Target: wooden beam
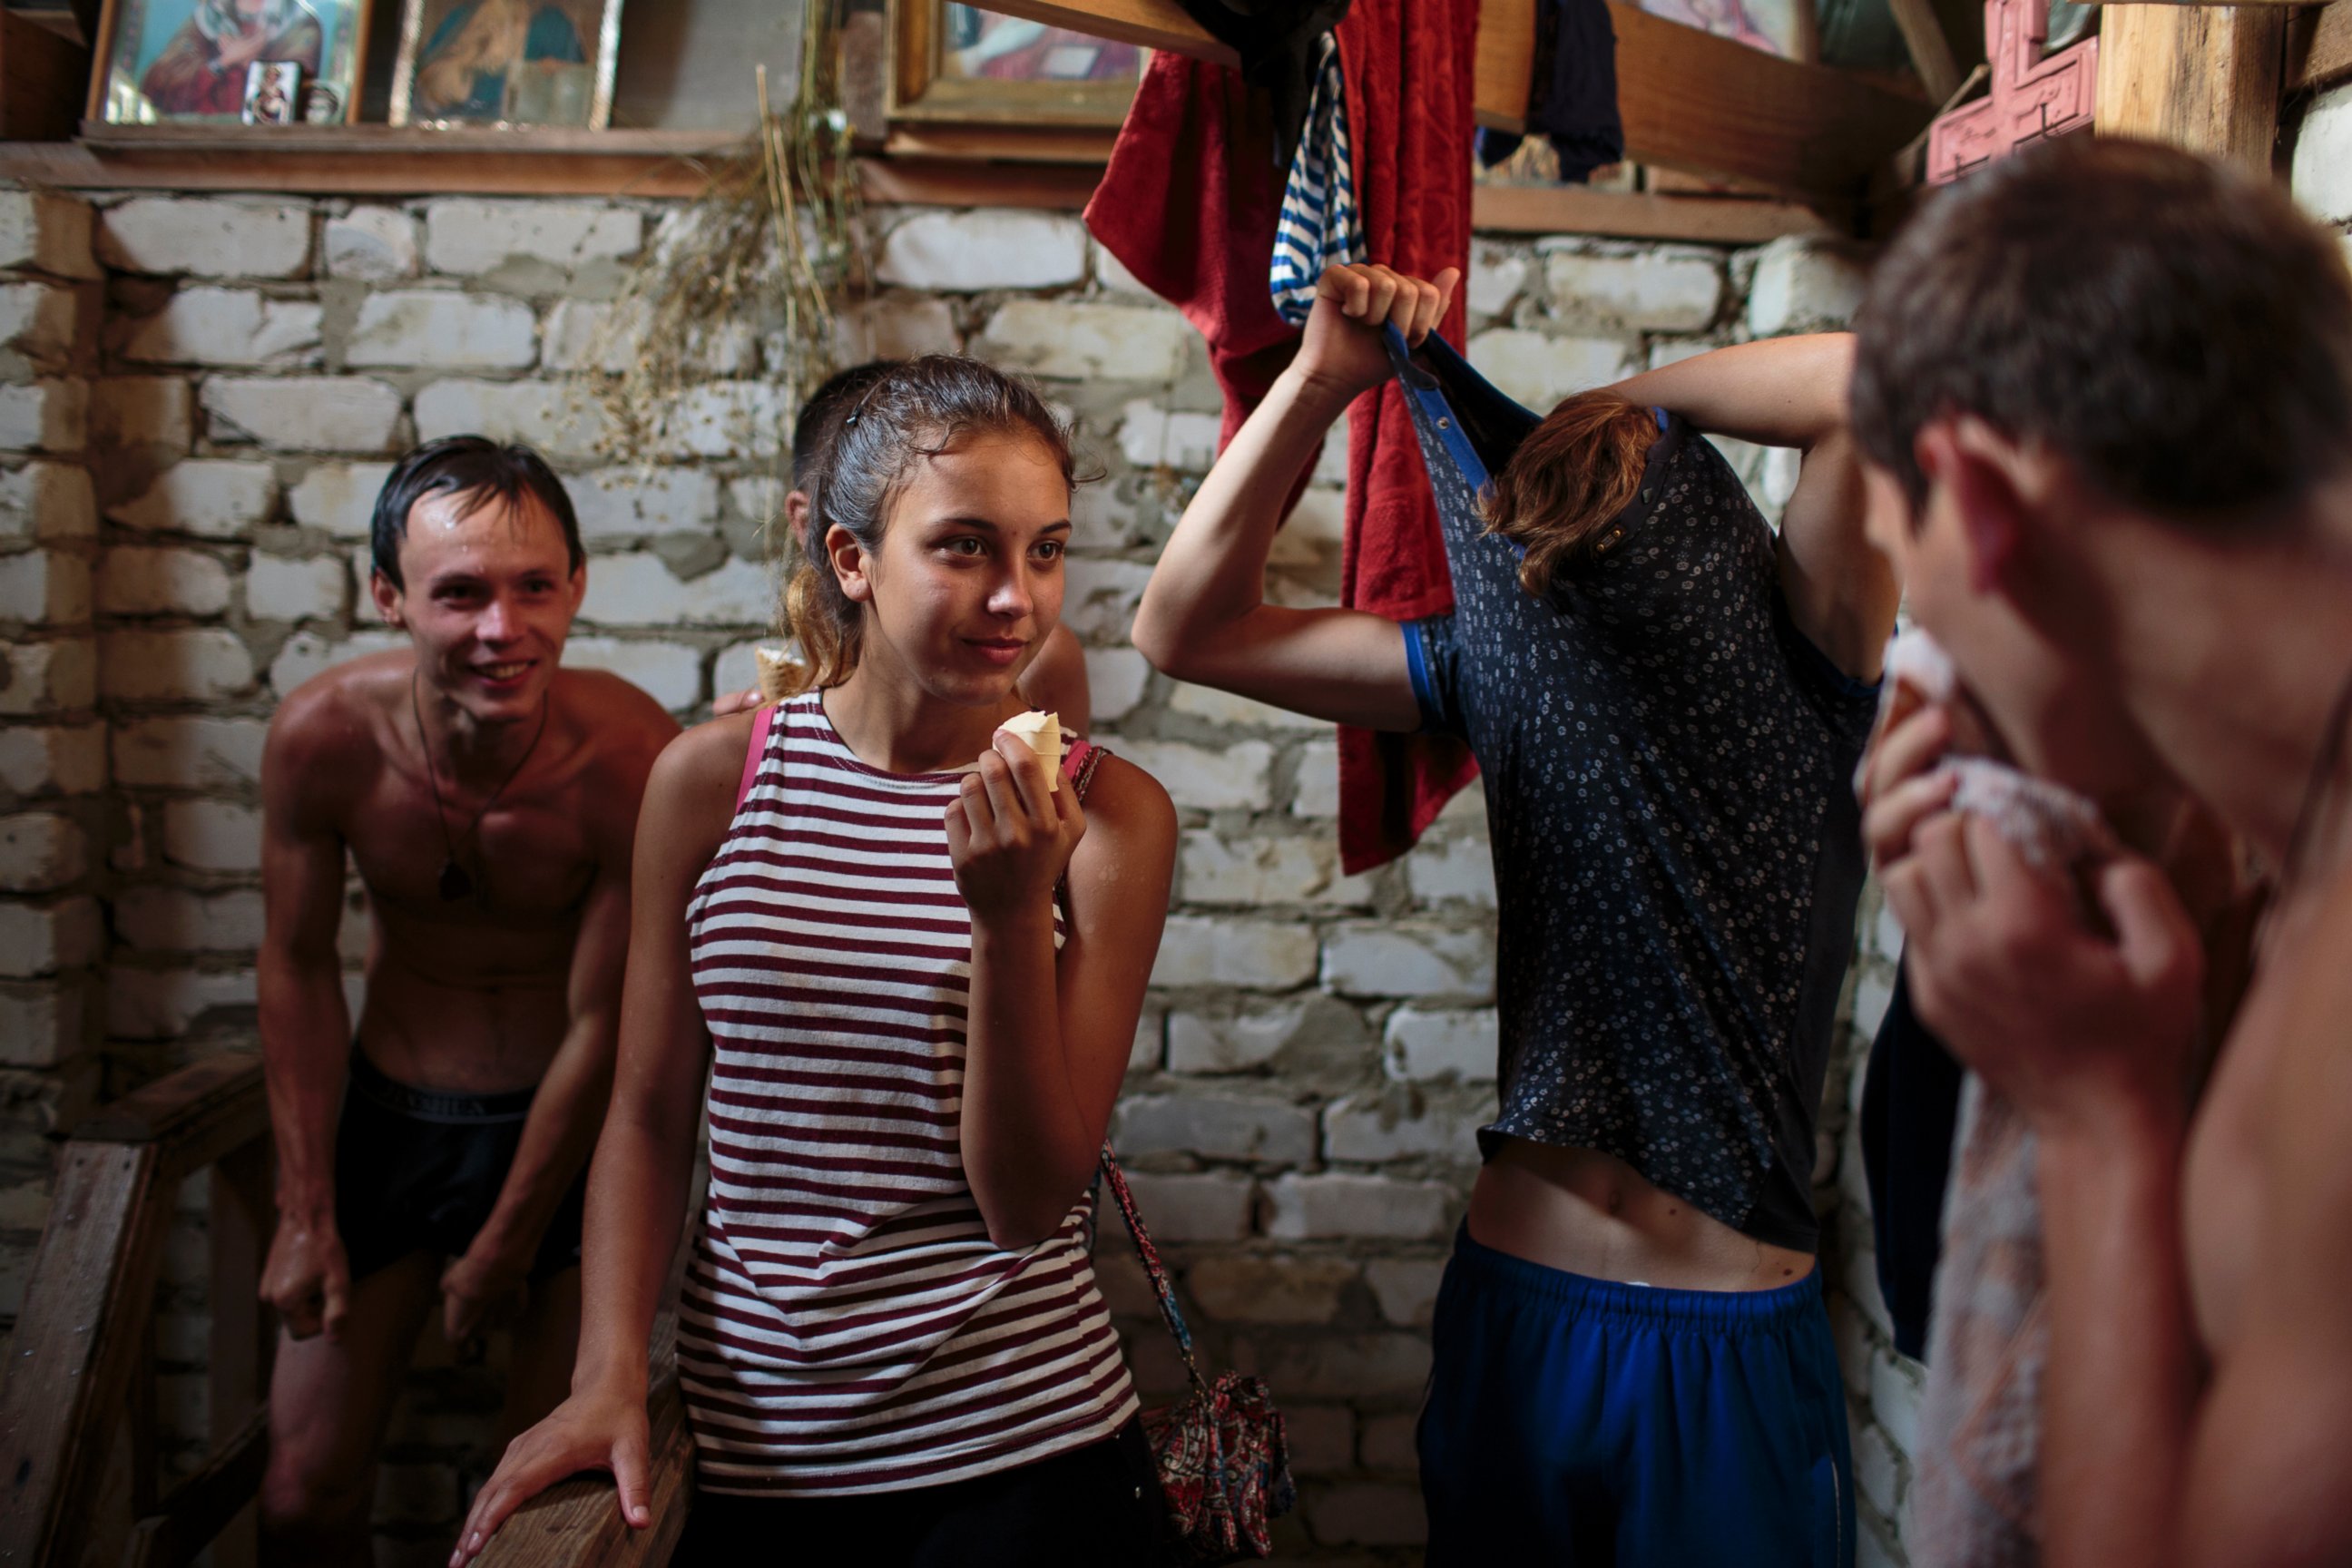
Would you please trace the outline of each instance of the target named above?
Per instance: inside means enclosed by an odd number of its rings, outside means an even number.
[[[1800,205],[1738,197],[1684,196],[1591,190],[1573,185],[1545,187],[1481,185],[1473,188],[1473,227],[1475,232],[1548,235],[1568,234],[1748,245],[1791,235],[1852,235]]]
[[[2267,177],[2273,165],[2286,16],[2282,8],[2133,4],[2106,5],[2102,21],[2096,103],[2098,133],[2163,142],[2236,163]]]
[[[1787,60],[1611,0],[1608,7],[1617,37],[1619,101],[1630,160],[1697,174],[1733,176],[1810,198],[1845,201],[1855,196],[1871,171],[1927,122],[1932,108],[1842,70]],[[990,9],[1116,37],[1155,37],[1153,47],[1225,62],[1232,58],[1170,0],[992,0]],[[1477,46],[1475,109],[1480,125],[1507,131],[1523,128],[1533,50],[1536,0],[1483,0]]]
[[[1931,100],[1947,102],[1959,88],[1963,79],[1951,45],[1930,0],[1889,0],[1891,11],[1915,70]]]
[[[2290,94],[2317,91],[2352,77],[2352,5],[2329,5],[2302,10],[2289,22],[2284,89]]]

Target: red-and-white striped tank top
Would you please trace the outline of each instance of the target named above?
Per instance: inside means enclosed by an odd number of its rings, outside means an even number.
[[[971,915],[955,885],[942,822],[958,774],[895,775],[862,764],[839,739],[814,692],[777,706],[748,791],[688,910],[693,982],[715,1048],[709,1095],[710,1193],[680,1307],[680,1380],[698,1447],[698,1486],[719,1493],[838,1495],[934,1485],[1007,1468],[1111,1436],[1138,1408],[1088,1258],[1090,1204],[1080,1199],[1051,1238],[1017,1253],[992,1245],[961,1169],[958,1131],[970,985]]]

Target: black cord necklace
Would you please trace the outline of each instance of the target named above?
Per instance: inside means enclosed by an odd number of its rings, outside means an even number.
[[[475,879],[457,860],[459,843],[471,843],[488,812],[527,764],[545,730],[552,696],[543,699],[541,712],[530,742],[511,771],[488,797],[461,837],[451,838],[429,741],[422,719],[416,676],[412,676],[412,711],[416,721],[436,811],[436,820],[445,841],[445,860],[438,875],[437,887],[442,900],[453,903],[466,899],[476,890]]]

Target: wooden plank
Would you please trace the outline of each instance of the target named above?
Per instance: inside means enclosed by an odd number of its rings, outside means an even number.
[[[256,1408],[204,1466],[176,1487],[156,1511],[137,1521],[124,1558],[124,1568],[184,1568],[257,1495],[268,1460],[268,1411]]]
[[[2289,23],[2284,89],[2291,94],[2318,90],[2352,78],[2352,5],[2327,5],[2302,9]]]
[[[263,1411],[274,1330],[257,1297],[258,1281],[274,1223],[272,1146],[268,1139],[257,1139],[216,1163],[209,1174],[210,1198],[207,1223],[210,1322],[208,1349],[209,1426],[216,1447],[238,1440],[247,1424]],[[257,1514],[240,1506],[219,1529],[214,1540],[214,1568],[253,1568],[258,1551]]]
[[[2107,5],[2102,19],[2096,102],[2098,133],[2163,142],[2233,162],[2268,176],[2275,143],[2285,16],[2281,9],[2135,4]]]
[[[1475,186],[1473,191],[1473,228],[1482,233],[1571,234],[1754,245],[1789,235],[1851,234],[1805,206],[1766,200],[1591,191],[1580,187]]]
[[[172,1194],[154,1179],[162,1163],[159,1146],[83,1143],[68,1144],[59,1170],[49,1219],[36,1255],[5,1371],[0,1371],[0,1564],[78,1562],[80,1538],[90,1521],[89,1496],[127,1404],[130,1379],[147,1328]]]
[[[575,1475],[519,1508],[477,1561],[480,1568],[658,1568],[667,1563],[684,1527],[690,1504],[693,1446],[676,1375],[675,1312],[664,1312],[657,1321],[648,1360],[656,1372],[648,1398],[652,1465],[650,1510],[653,1522],[639,1531],[622,1521],[609,1477],[598,1474]]]
[[[90,49],[12,10],[0,13],[0,135],[9,139],[48,140],[69,137],[82,106],[83,86],[90,75]]]
[[[109,1104],[72,1129],[75,1140],[92,1142],[152,1143],[160,1146],[163,1162],[157,1179],[169,1186],[246,1144],[269,1135],[268,1113],[260,1058],[256,1053],[237,1051],[201,1059]]]
[[[1620,104],[1629,157],[1646,163],[1751,180],[1774,189],[1843,201],[1857,196],[1873,170],[1929,121],[1934,108],[1833,69],[1785,60],[1609,0],[1617,34]]]
[[[1098,37],[1179,53],[1221,65],[1237,66],[1240,58],[1234,50],[1213,37],[1173,0],[1007,0],[1002,4],[990,0],[987,10],[1073,29]]]
[[[1959,89],[1963,75],[1931,0],[1889,0],[1891,11],[1915,70],[1931,100],[1945,102]]]

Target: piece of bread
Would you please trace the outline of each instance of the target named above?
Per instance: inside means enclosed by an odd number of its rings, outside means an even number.
[[[1029,745],[1045,765],[1049,793],[1057,793],[1064,747],[1062,733],[1057,713],[1029,710],[1016,715],[998,727],[1002,731],[1014,734]]]

